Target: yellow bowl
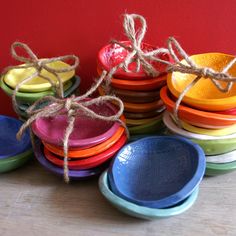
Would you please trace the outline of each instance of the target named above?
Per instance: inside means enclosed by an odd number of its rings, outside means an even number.
[[[8,72],[3,78],[5,83],[10,87],[14,89],[20,82],[31,75],[36,72],[35,68],[30,67],[32,68],[22,69],[13,69],[9,71]],[[24,84],[20,87],[19,91],[24,92],[40,92],[48,90],[51,88],[51,84],[46,80],[39,77],[35,77],[30,81]],[[55,69],[66,68],[70,65],[66,63],[61,61],[57,61],[46,64],[51,68]],[[58,74],[62,80],[63,83],[69,80],[75,75],[75,71],[73,70],[69,72],[58,73]],[[43,75],[48,77],[54,81],[56,81],[56,79],[54,75],[43,69],[41,73]]]
[[[226,128],[218,129],[206,129],[191,125],[191,124],[181,121],[181,123],[184,129],[193,133],[202,134],[212,136],[222,136],[229,135],[235,133],[236,133],[236,124]]]
[[[234,84],[229,92],[225,93],[219,91],[211,81],[210,79],[206,78],[202,78],[187,92],[182,101],[192,106],[203,110],[218,111],[231,109],[236,107],[236,84]],[[220,53],[207,53],[205,54],[200,54],[191,56],[191,59],[200,67],[206,67],[211,68],[220,73],[228,63],[235,58],[234,56]],[[173,72],[168,75],[167,82],[168,87],[171,92],[175,97],[179,97],[179,96],[186,86],[191,83],[196,76],[191,74],[185,74],[178,72]],[[227,72],[232,76],[236,76],[236,64]],[[221,85],[225,87],[226,83],[221,81]],[[182,63],[187,64],[185,60],[183,60]]]

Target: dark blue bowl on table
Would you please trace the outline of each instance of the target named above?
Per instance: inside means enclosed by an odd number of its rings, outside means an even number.
[[[170,207],[179,203],[188,197],[199,185],[204,175],[206,166],[205,155],[202,149],[196,144],[187,139],[177,136],[151,136],[128,144],[121,149],[116,156],[111,165],[108,172],[108,179],[110,187],[113,193],[122,198],[138,205],[153,208],[165,208]]]

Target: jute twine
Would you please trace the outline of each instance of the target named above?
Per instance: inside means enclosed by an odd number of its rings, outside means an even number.
[[[141,70],[141,66],[147,75],[154,77],[158,76],[161,73],[155,69],[151,63],[153,61],[162,63],[164,62],[166,64],[164,60],[158,58],[158,55],[165,53],[168,53],[168,49],[164,48],[160,48],[146,52],[142,48],[142,44],[147,28],[147,24],[145,19],[143,16],[136,14],[125,14],[124,17],[123,26],[125,34],[130,41],[130,46],[122,43],[116,40],[112,40],[112,44],[117,44],[129,51],[126,57],[121,63],[114,67],[110,69],[106,81],[106,89],[108,88],[109,93],[109,87],[111,80],[112,76],[119,68],[123,68],[125,72],[132,72],[137,72]],[[136,68],[132,71],[128,69],[130,63],[136,62]],[[138,20],[140,23],[139,28],[137,24]]]
[[[79,60],[77,56],[73,55],[68,55],[50,58],[48,59],[39,59],[34,52],[30,49],[28,45],[20,42],[14,42],[11,46],[11,53],[12,57],[18,61],[25,63],[26,64],[15,66],[10,66],[4,69],[3,74],[3,79],[7,72],[13,69],[22,69],[33,68],[36,70],[35,73],[24,79],[15,87],[12,97],[12,102],[14,110],[19,114],[19,110],[16,98],[17,93],[21,87],[23,85],[36,77],[39,77],[44,79],[50,83],[55,91],[56,95],[61,98],[64,98],[63,84],[59,74],[60,73],[73,71],[79,64]],[[56,69],[51,68],[48,64],[52,62],[61,61],[67,61],[72,59],[73,64],[67,67]],[[56,81],[54,81],[49,77],[42,74],[43,69],[47,71],[51,74],[55,76]],[[15,49],[19,48],[23,49],[28,56],[26,57],[19,55]]]
[[[218,90],[224,93],[228,92],[232,88],[233,84],[236,80],[236,78],[228,74],[228,70],[236,63],[236,58],[235,58],[227,64],[221,72],[217,72],[211,68],[204,67],[200,67],[194,63],[194,62],[187,54],[180,45],[175,38],[171,37],[168,40],[168,49],[171,56],[175,61],[174,65],[168,62],[162,62],[168,65],[167,72],[177,72],[196,75],[196,77],[191,83],[186,86],[179,96],[175,104],[173,115],[175,120],[180,127],[182,126],[178,117],[178,112],[180,104],[187,92],[201,79],[210,79],[213,84],[215,85]],[[224,88],[221,83],[221,81],[227,82]],[[186,61],[186,65],[181,62],[182,58]],[[181,59],[178,57],[181,56]]]

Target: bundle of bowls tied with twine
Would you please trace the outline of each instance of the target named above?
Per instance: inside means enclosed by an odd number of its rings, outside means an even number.
[[[38,100],[28,108],[27,112],[29,116],[28,120],[22,125],[17,135],[19,140],[27,128],[29,127],[32,133],[32,140],[35,156],[42,165],[53,173],[64,176],[66,183],[71,179],[82,179],[98,175],[108,166],[110,160],[115,154],[126,142],[129,134],[128,133],[123,115],[123,104],[120,99],[112,96],[102,96],[95,98],[90,97],[98,88],[107,76],[107,72],[104,72],[93,86],[84,94],[78,97],[73,95],[67,98],[63,98],[61,91],[63,91],[62,80],[58,74],[57,78],[60,89],[54,88],[57,93],[57,97],[51,96],[46,96]],[[54,86],[58,83],[53,83]]]
[[[227,173],[236,169],[236,104],[235,100],[236,96],[236,87],[235,83],[236,79],[236,58],[230,55],[219,53],[209,53],[194,55],[189,57],[174,38],[170,38],[168,43],[171,56],[175,59],[176,64],[170,65],[169,70],[170,71],[167,81],[167,87],[162,88],[161,93],[161,97],[167,109],[163,119],[164,122],[170,132],[179,135],[186,137],[199,144],[205,150],[207,164],[206,175],[217,175]],[[176,55],[175,50],[184,59],[180,60]]]
[[[101,74],[103,70],[108,71],[112,74],[110,80],[105,81],[106,83],[99,87],[99,93],[102,95],[111,93],[120,98],[124,103],[124,114],[126,118],[126,122],[131,135],[150,134],[157,134],[163,128],[162,119],[163,112],[165,108],[163,103],[160,98],[160,90],[166,83],[166,79],[167,75],[166,70],[166,64],[161,63],[164,61],[169,61],[170,59],[167,49],[161,48],[142,42],[146,32],[146,21],[142,16],[134,14],[126,14],[124,17],[124,22],[123,24],[126,36],[128,37],[129,41],[119,41],[113,40],[112,43],[107,45],[100,50],[98,54],[97,65],[98,74]]]
[[[80,83],[80,78],[75,75],[75,69],[78,64],[78,60],[72,55],[43,59],[38,59],[38,58],[27,45],[19,42],[14,42],[11,47],[11,53],[14,59],[24,63],[20,65],[7,67],[3,73],[1,80],[1,87],[3,91],[13,99],[13,107],[21,120],[26,120],[28,117],[26,110],[36,101],[42,97],[51,95],[55,97],[56,93],[55,88],[59,89],[58,81],[57,77],[60,76],[62,84],[63,84],[61,93],[63,97],[67,97],[75,93]],[[17,54],[16,49],[19,48],[23,49],[28,56],[29,57],[24,57]],[[64,61],[68,60],[74,60],[74,64],[70,65]]]
[[[185,138],[180,137],[162,136],[153,136],[144,138],[126,145],[117,154],[109,169],[103,173],[99,181],[100,191],[109,202],[121,211],[132,216],[145,219],[155,219],[168,217],[180,214],[186,211],[193,205],[197,198],[199,189],[199,185],[205,172],[205,168],[206,164],[204,152],[200,146]]]
[[[23,165],[29,160],[30,160],[33,155],[33,153],[30,140],[30,136],[29,131],[27,131],[19,142],[16,138],[16,134],[21,126],[23,122],[14,118],[2,115],[0,115],[0,127],[1,125],[0,134],[0,173],[3,173],[8,172],[17,168],[18,168]]]

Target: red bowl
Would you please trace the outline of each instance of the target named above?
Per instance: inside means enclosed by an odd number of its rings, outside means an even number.
[[[98,54],[98,66],[107,71],[108,71],[113,67],[117,65],[123,61],[126,57],[129,52],[128,50],[124,48],[117,44],[108,44],[101,49]],[[114,75],[115,78],[126,79],[132,80],[135,79],[150,79],[150,75],[149,77],[145,72],[142,67],[141,67],[139,72],[125,72],[122,68],[118,69]],[[162,72],[160,73],[164,73],[166,69],[166,65],[162,63],[158,62],[151,62],[151,63],[156,70]],[[143,51],[148,52],[157,49],[158,47],[148,44],[144,43],[143,42],[141,46]],[[170,57],[168,53],[163,53],[159,55],[158,59],[159,58],[163,60],[170,61]],[[128,69],[132,71],[136,69],[136,63],[134,62],[129,65]],[[128,41],[120,41],[127,46],[130,46],[132,42]]]

